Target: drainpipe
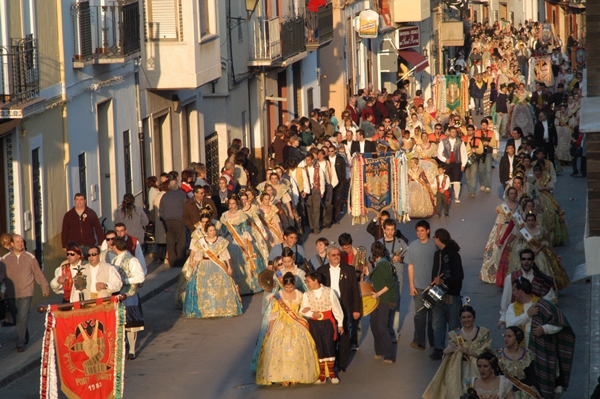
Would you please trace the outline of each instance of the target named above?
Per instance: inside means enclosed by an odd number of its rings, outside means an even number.
[[[137,57],[134,61],[135,95],[136,93],[136,111],[138,130],[138,135],[140,158],[140,162],[142,186],[142,200],[145,205],[147,200],[146,185],[146,171],[145,148],[145,140],[141,112],[140,89],[139,71],[141,64],[141,57]]]
[[[68,114],[67,103],[66,82],[64,30],[63,13],[64,8],[61,0],[56,0],[58,29],[58,59],[59,73],[61,84],[61,99],[62,119],[63,141],[63,163],[67,178],[67,182],[69,182],[68,165],[70,162],[70,151],[68,125]],[[66,190],[67,201],[70,201],[70,196],[69,191],[70,185],[67,183]]]

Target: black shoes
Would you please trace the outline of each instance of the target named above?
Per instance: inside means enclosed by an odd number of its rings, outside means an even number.
[[[127,359],[130,360],[134,360],[136,357],[136,355],[131,353],[130,352],[127,356]]]
[[[433,351],[429,356],[431,360],[441,360],[443,357],[443,351],[438,349],[437,349]]]

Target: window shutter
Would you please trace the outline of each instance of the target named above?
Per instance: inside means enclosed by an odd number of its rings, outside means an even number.
[[[210,31],[209,14],[208,0],[199,0],[200,28],[200,37],[203,37],[211,33]]]
[[[151,38],[155,40],[162,39],[177,39],[177,17],[175,0],[151,0],[151,7],[150,14],[151,20],[150,24]]]

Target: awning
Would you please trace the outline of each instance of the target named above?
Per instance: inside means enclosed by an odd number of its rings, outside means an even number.
[[[419,72],[423,70],[429,66],[428,59],[414,49],[410,48],[411,49],[399,50],[398,55],[403,58],[407,62],[415,67],[417,72]]]

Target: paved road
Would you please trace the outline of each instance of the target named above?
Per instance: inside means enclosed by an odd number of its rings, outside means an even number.
[[[402,298],[402,332],[397,348],[397,363],[389,365],[373,359],[374,353],[372,335],[368,333],[359,350],[354,356],[347,372],[340,375],[340,386],[256,387],[249,365],[261,319],[260,313],[262,294],[244,298],[244,315],[232,319],[210,320],[186,320],[174,305],[172,292],[163,292],[144,305],[146,320],[146,330],[140,334],[138,359],[126,363],[125,397],[222,398],[280,398],[284,392],[287,398],[326,397],[345,395],[352,397],[385,396],[392,395],[403,398],[419,398],[441,362],[428,359],[429,348],[425,353],[409,348],[413,333],[414,308],[405,283]],[[432,231],[440,227],[447,228],[460,245],[465,272],[463,295],[469,296],[477,312],[477,324],[491,328],[494,349],[502,346],[501,333],[496,327],[501,291],[494,286],[481,283],[477,277],[480,270],[483,248],[495,219],[494,207],[501,201],[496,175],[495,191],[491,194],[478,193],[476,199],[470,199],[463,193],[462,204],[451,205],[450,218],[431,219]],[[571,387],[565,398],[588,398],[589,342],[589,311],[590,285],[583,281],[574,284],[560,294],[559,305],[565,312],[577,335],[577,346]],[[584,262],[582,238],[585,215],[585,179],[571,179],[566,171],[559,178],[557,196],[566,211],[571,242],[557,251],[563,256],[567,271],[572,275],[576,272],[576,266]],[[0,391],[0,398],[38,398],[39,370],[35,370]],[[335,242],[341,232],[351,232],[357,245],[370,245],[371,239],[363,226],[351,226],[348,217],[343,223],[321,233]],[[404,234],[412,240],[415,238],[413,222],[400,226]],[[310,236],[306,246],[308,255],[314,254],[314,236]]]

